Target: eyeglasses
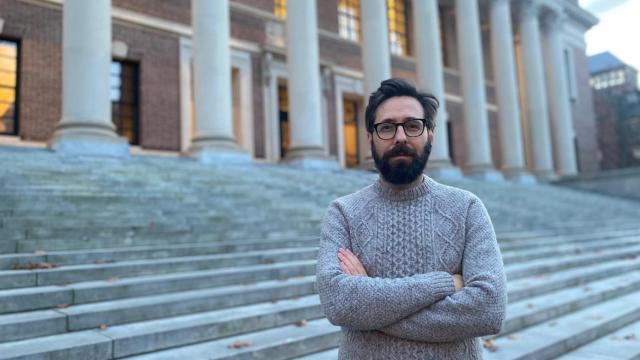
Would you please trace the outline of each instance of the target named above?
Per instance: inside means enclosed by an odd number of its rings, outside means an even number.
[[[423,134],[425,127],[431,129],[433,125],[430,119],[411,118],[402,123],[397,123],[385,122],[376,124],[373,126],[378,136],[381,140],[389,140],[395,137],[398,127],[402,126],[407,137],[417,137]]]

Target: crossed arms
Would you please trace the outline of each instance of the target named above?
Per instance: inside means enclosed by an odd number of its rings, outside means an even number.
[[[355,330],[376,330],[394,336],[410,340],[428,342],[444,342],[499,333],[505,316],[506,302],[506,282],[501,257],[491,222],[485,208],[479,200],[473,200],[468,208],[465,245],[462,262],[464,287],[457,292],[455,276],[445,272],[437,271],[400,278],[370,278],[354,254],[343,251],[339,257],[340,249],[350,248],[348,225],[339,205],[333,202],[328,211],[323,224],[317,267],[317,278],[318,290],[325,314],[331,323]]]

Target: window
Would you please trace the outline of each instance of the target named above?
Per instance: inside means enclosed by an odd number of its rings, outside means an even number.
[[[339,0],[338,9],[339,32],[340,36],[346,39],[358,42],[360,41],[360,0]]]
[[[274,13],[276,16],[282,18],[286,18],[287,14],[286,7],[286,1],[288,0],[275,0]]]
[[[388,20],[390,48],[390,53],[397,55],[408,55],[407,27],[405,0],[387,0],[388,14]]]
[[[357,166],[359,162],[358,141],[357,111],[357,102],[352,100],[343,99],[344,127],[343,133],[344,137],[345,163],[347,167],[353,167]]]
[[[139,68],[137,63],[126,61],[116,61],[112,61],[111,72],[111,91],[112,113],[112,120],[119,135],[126,137],[131,145],[139,145],[139,104],[138,100],[139,78]]]
[[[18,118],[17,99],[19,79],[18,80],[19,46],[17,42],[8,40],[0,39],[0,134],[13,135],[18,135]]]
[[[280,84],[278,87],[278,99],[280,134],[280,154],[281,158],[285,158],[286,154],[290,147],[289,115],[288,90],[287,86]]]

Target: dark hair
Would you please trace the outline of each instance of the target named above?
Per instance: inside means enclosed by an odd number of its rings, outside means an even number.
[[[370,95],[368,104],[365,113],[366,128],[369,133],[374,132],[375,115],[378,108],[383,102],[392,97],[407,96],[415,98],[421,105],[423,109],[425,118],[431,120],[431,130],[435,125],[435,116],[439,106],[439,102],[436,97],[430,94],[420,92],[414,86],[404,79],[394,78],[382,81],[378,89]]]

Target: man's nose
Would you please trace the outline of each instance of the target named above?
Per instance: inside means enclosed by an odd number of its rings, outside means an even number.
[[[396,130],[395,138],[395,143],[406,143],[407,141],[407,137],[405,133],[404,128],[403,126],[398,126]]]

